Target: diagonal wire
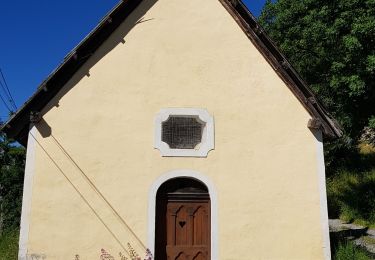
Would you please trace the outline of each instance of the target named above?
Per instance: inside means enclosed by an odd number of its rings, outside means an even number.
[[[1,77],[4,83],[5,87],[5,89],[3,85],[4,84],[1,84],[4,90],[4,91],[7,95],[9,99],[9,101],[16,111],[17,109],[17,107],[11,93],[7,83],[4,75],[1,69],[0,70]]]
[[[0,115],[0,125],[4,123],[6,121],[8,116],[3,115],[5,116]]]
[[[55,137],[51,134],[52,139],[53,139],[59,148],[75,166],[81,173],[89,184],[94,190],[104,201],[111,209],[114,214],[115,212],[116,217],[123,223],[136,239],[141,246],[146,250],[147,249],[146,247],[140,239],[130,227],[124,220],[117,211],[105,197],[96,186],[85,173],[70,155]]]
[[[13,112],[12,109],[10,109],[9,105],[7,103],[1,93],[0,94],[0,98],[2,101],[4,105],[11,114]]]
[[[4,92],[6,96],[9,100],[10,102],[10,98],[12,97],[10,97],[8,92],[5,86],[5,83],[3,83],[3,80],[1,76],[0,81],[0,85]],[[0,72],[1,74],[1,70],[0,68]]]
[[[0,67],[0,71],[1,77],[2,79],[6,89],[5,91],[7,94],[7,95],[12,103],[12,104],[16,110],[17,108],[17,107],[15,103],[14,99],[11,93],[8,85],[4,75],[1,68]]]
[[[47,151],[44,147],[30,131],[30,136],[34,139],[39,146],[44,152],[51,161],[65,178],[79,195],[81,198],[93,212],[99,220],[119,244],[126,253],[130,256],[131,256],[130,252],[125,247],[120,240],[107,225],[104,221],[95,210],[89,202],[79,190],[78,188],[69,178],[57,163]]]

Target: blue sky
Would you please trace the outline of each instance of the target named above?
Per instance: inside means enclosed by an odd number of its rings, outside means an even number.
[[[19,107],[31,96],[38,86],[58,65],[62,61],[66,54],[76,46],[98,23],[105,14],[117,4],[118,0],[79,0],[49,1],[45,0],[25,1],[4,0],[1,5],[0,18],[0,68],[4,74],[11,92],[18,107]],[[264,4],[265,0],[245,0],[244,2],[256,17],[259,15],[260,11]],[[1,101],[0,103],[0,120],[5,121],[8,116],[8,111]]]

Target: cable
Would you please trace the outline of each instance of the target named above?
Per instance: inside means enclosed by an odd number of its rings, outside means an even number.
[[[8,86],[7,82],[3,73],[1,69],[0,67],[0,72],[1,76],[6,88],[6,92],[4,88],[4,90],[7,94],[7,95],[9,98],[9,100],[15,109],[16,110],[17,110],[17,106],[16,105],[13,97]]]
[[[127,243],[128,249],[124,246],[120,239],[106,223],[105,221],[95,209],[93,206],[80,191],[77,185],[72,182],[68,175],[64,172],[62,168],[54,159],[48,152],[44,146],[40,143],[34,135],[30,132],[30,136],[34,139],[37,144],[44,152],[51,161],[57,168],[58,170],[65,178],[75,190],[86,204],[92,211],[99,220],[119,244],[125,252],[125,253],[131,257],[133,257],[135,252],[138,256],[138,253],[133,250],[129,242]],[[82,169],[65,149],[53,135],[50,135],[54,142],[61,151],[72,164],[76,167],[87,183],[93,190],[105,203],[111,210],[120,221],[123,225],[124,224],[127,230],[137,241],[139,245],[143,249],[145,249],[147,255],[149,251],[140,239],[125,221],[99,190]]]
[[[7,117],[7,116],[0,116],[0,125],[2,125],[5,121],[6,123]]]
[[[30,135],[44,152],[46,155],[48,157],[58,170],[65,178],[70,184],[75,191],[77,192],[80,197],[91,210],[103,225],[107,230],[119,244],[126,253],[130,256],[131,256],[130,252],[129,252],[119,239],[105,222],[102,218],[90,203],[84,196],[80,191],[78,188],[67,175],[53,158],[47,151],[43,146],[31,132],[30,131]]]
[[[12,104],[12,103],[8,94],[5,87],[4,86],[1,80],[0,79],[0,84],[1,88],[3,91],[5,95],[4,101],[7,100],[11,106]]]
[[[0,98],[2,101],[4,105],[8,110],[10,113],[14,113],[13,112],[9,107],[7,103],[1,94],[0,92]]]
[[[13,98],[9,89],[8,85],[6,81],[3,73],[1,69],[0,68],[0,73],[3,81],[5,85],[5,89],[2,83],[1,85],[4,91],[7,95],[9,97],[9,101],[16,111],[17,109],[17,107]]]
[[[131,233],[143,249],[147,250],[147,248],[143,243],[141,240],[130,227],[124,220],[112,205],[100,191],[96,186],[90,179],[82,169],[70,155],[55,137],[51,134],[51,138],[53,139],[55,143],[58,147],[64,154],[73,164],[80,172],[88,183],[94,190],[104,201],[110,208],[112,211],[116,216],[125,226]]]

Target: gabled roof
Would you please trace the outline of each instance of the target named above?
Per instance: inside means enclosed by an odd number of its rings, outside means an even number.
[[[22,144],[26,146],[28,135],[29,125],[34,115],[41,111],[47,104],[64,86],[67,82],[77,71],[94,53],[102,44],[143,0],[123,0],[106,15],[95,29],[76,47],[66,56],[64,60],[58,68],[50,74],[48,78],[39,86],[37,90],[31,97],[0,129],[7,134],[10,138],[14,138]],[[318,128],[322,130],[326,137],[340,137],[342,132],[339,126],[336,122],[319,102],[313,93],[264,31],[242,1],[238,0],[219,0],[236,21],[243,31],[286,84],[313,118],[308,123],[309,128]]]

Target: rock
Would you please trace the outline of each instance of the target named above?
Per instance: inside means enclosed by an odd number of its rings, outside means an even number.
[[[361,247],[375,257],[375,229],[371,229],[358,225],[349,223],[345,223],[345,222],[339,219],[330,219],[329,222],[330,237],[331,243],[331,247],[334,249],[340,241],[347,240],[351,240],[357,245]]]

